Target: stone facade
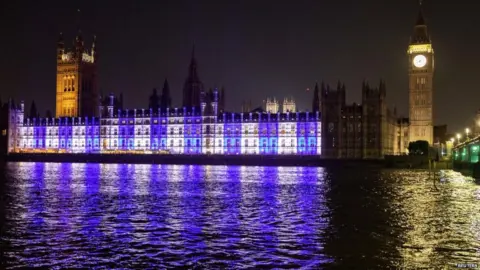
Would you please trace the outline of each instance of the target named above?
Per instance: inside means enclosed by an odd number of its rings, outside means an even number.
[[[386,88],[385,83],[381,81],[378,88],[371,88],[368,83],[364,82],[362,86],[362,104],[346,104],[345,85],[338,83],[336,90],[322,83],[321,90],[320,107],[323,126],[322,127],[322,152],[325,157],[334,158],[382,158],[386,155],[392,155],[395,151],[395,138],[397,123],[396,115],[388,110],[385,99],[386,95]]]
[[[434,52],[431,40],[428,34],[426,25],[421,9],[416,24],[414,27],[414,34],[412,35],[410,44],[407,51],[409,64],[408,75],[409,73],[409,116],[410,126],[409,133],[410,141],[424,140],[428,141],[431,146],[434,140],[433,119],[433,85],[434,63]]]
[[[56,91],[56,117],[67,117],[94,116],[98,116],[98,102],[99,98],[97,86],[97,58],[95,46],[95,37],[90,51],[85,48],[83,39],[79,31],[74,43],[74,49],[69,51],[65,48],[62,34],[57,44],[57,68]]]

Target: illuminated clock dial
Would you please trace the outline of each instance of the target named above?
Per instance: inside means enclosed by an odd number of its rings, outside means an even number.
[[[427,58],[423,55],[416,55],[413,60],[413,63],[415,67],[420,68],[424,67],[425,66],[427,62]]]

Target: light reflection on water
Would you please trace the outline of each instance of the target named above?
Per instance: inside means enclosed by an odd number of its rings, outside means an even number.
[[[2,192],[2,261],[6,266],[47,267],[163,268],[184,266],[207,268],[247,268],[252,267],[283,268],[316,268],[324,266],[347,268],[434,268],[461,263],[479,263],[480,237],[480,187],[472,181],[452,172],[442,172],[442,180],[434,185],[427,172],[401,170],[345,169],[286,167],[203,166],[27,163],[8,163],[4,169]]]

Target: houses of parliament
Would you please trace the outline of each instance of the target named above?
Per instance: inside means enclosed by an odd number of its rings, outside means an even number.
[[[80,32],[76,36],[73,48],[66,48],[61,34],[57,46],[56,105],[54,118],[26,118],[23,102],[19,104],[11,102],[3,106],[2,117],[9,127],[2,132],[9,152],[83,153],[162,153],[179,154],[316,155],[327,158],[382,158],[386,155],[406,154],[409,142],[423,140],[433,143],[433,94],[434,52],[421,8],[407,50],[409,90],[409,117],[404,119],[386,105],[387,86],[383,79],[374,84],[366,81],[361,84],[362,98],[361,103],[346,104],[346,86],[339,81],[335,87],[322,82],[316,84],[313,92],[311,110],[303,112],[296,111],[295,103],[289,99],[283,102],[289,106],[281,113],[270,100],[268,108],[231,112],[225,107],[226,89],[206,89],[200,78],[198,64],[193,49],[183,90],[182,108],[173,108],[169,85],[166,79],[160,94],[155,89],[148,100],[148,109],[123,110],[123,98],[110,95],[100,97],[97,82],[98,74],[97,66],[99,59],[94,37],[91,47],[86,46]]]

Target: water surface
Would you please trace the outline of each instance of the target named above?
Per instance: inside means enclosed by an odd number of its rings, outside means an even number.
[[[28,267],[69,268],[75,267],[126,268],[168,268],[184,266],[192,268],[276,268],[409,269],[421,267],[434,268],[454,267],[460,263],[480,263],[480,187],[472,181],[452,172],[443,172],[435,186],[425,171],[381,170],[365,168],[336,168],[205,166],[87,164],[25,163],[6,163],[3,172],[1,215],[2,232],[1,241],[2,247],[1,260],[4,267]]]

